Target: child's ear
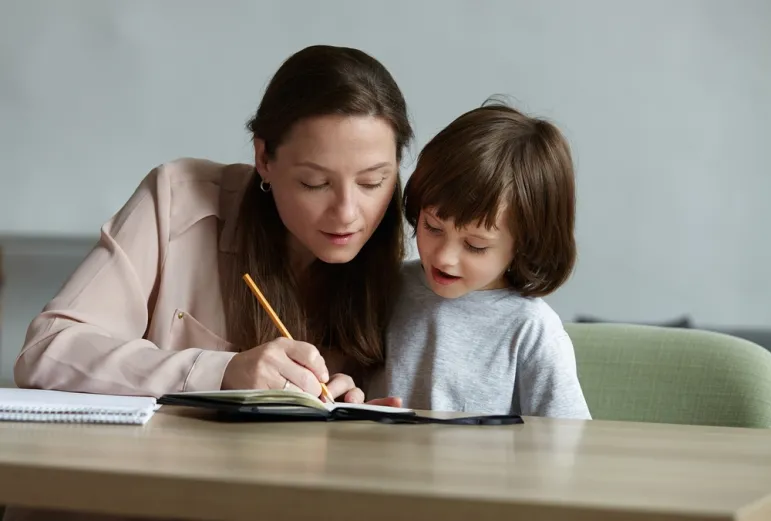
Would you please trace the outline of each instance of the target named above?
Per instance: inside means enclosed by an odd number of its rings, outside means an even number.
[[[271,183],[269,163],[269,158],[266,150],[265,141],[260,138],[254,138],[255,168],[265,183]]]

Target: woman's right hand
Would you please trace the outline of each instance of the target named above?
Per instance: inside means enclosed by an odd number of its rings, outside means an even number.
[[[261,389],[285,389],[287,382],[314,396],[321,396],[320,382],[326,383],[330,380],[325,361],[316,347],[308,343],[288,339],[282,337],[236,354],[226,367],[221,386],[222,390]]]

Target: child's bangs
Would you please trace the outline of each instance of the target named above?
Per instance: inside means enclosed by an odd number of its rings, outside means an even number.
[[[425,192],[421,198],[421,208],[432,208],[440,220],[453,219],[455,227],[460,228],[470,225],[493,229],[498,219],[504,195],[507,191],[506,178],[492,169],[478,166],[472,172],[452,168],[449,172],[435,172],[427,177],[432,179],[425,183]]]

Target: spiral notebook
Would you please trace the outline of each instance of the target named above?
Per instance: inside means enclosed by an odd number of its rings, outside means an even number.
[[[0,390],[0,421],[66,423],[87,423],[145,425],[159,407],[154,397],[142,397],[93,394],[47,390],[6,388]]]

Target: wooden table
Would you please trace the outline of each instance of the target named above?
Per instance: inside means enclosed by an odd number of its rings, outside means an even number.
[[[468,521],[477,519],[532,520],[618,520],[771,519],[771,431],[627,423],[526,418],[525,425],[498,427],[382,425],[370,422],[345,423],[221,424],[200,412],[164,407],[145,427],[0,423],[0,503],[120,514],[191,519],[385,521],[408,520]]]

